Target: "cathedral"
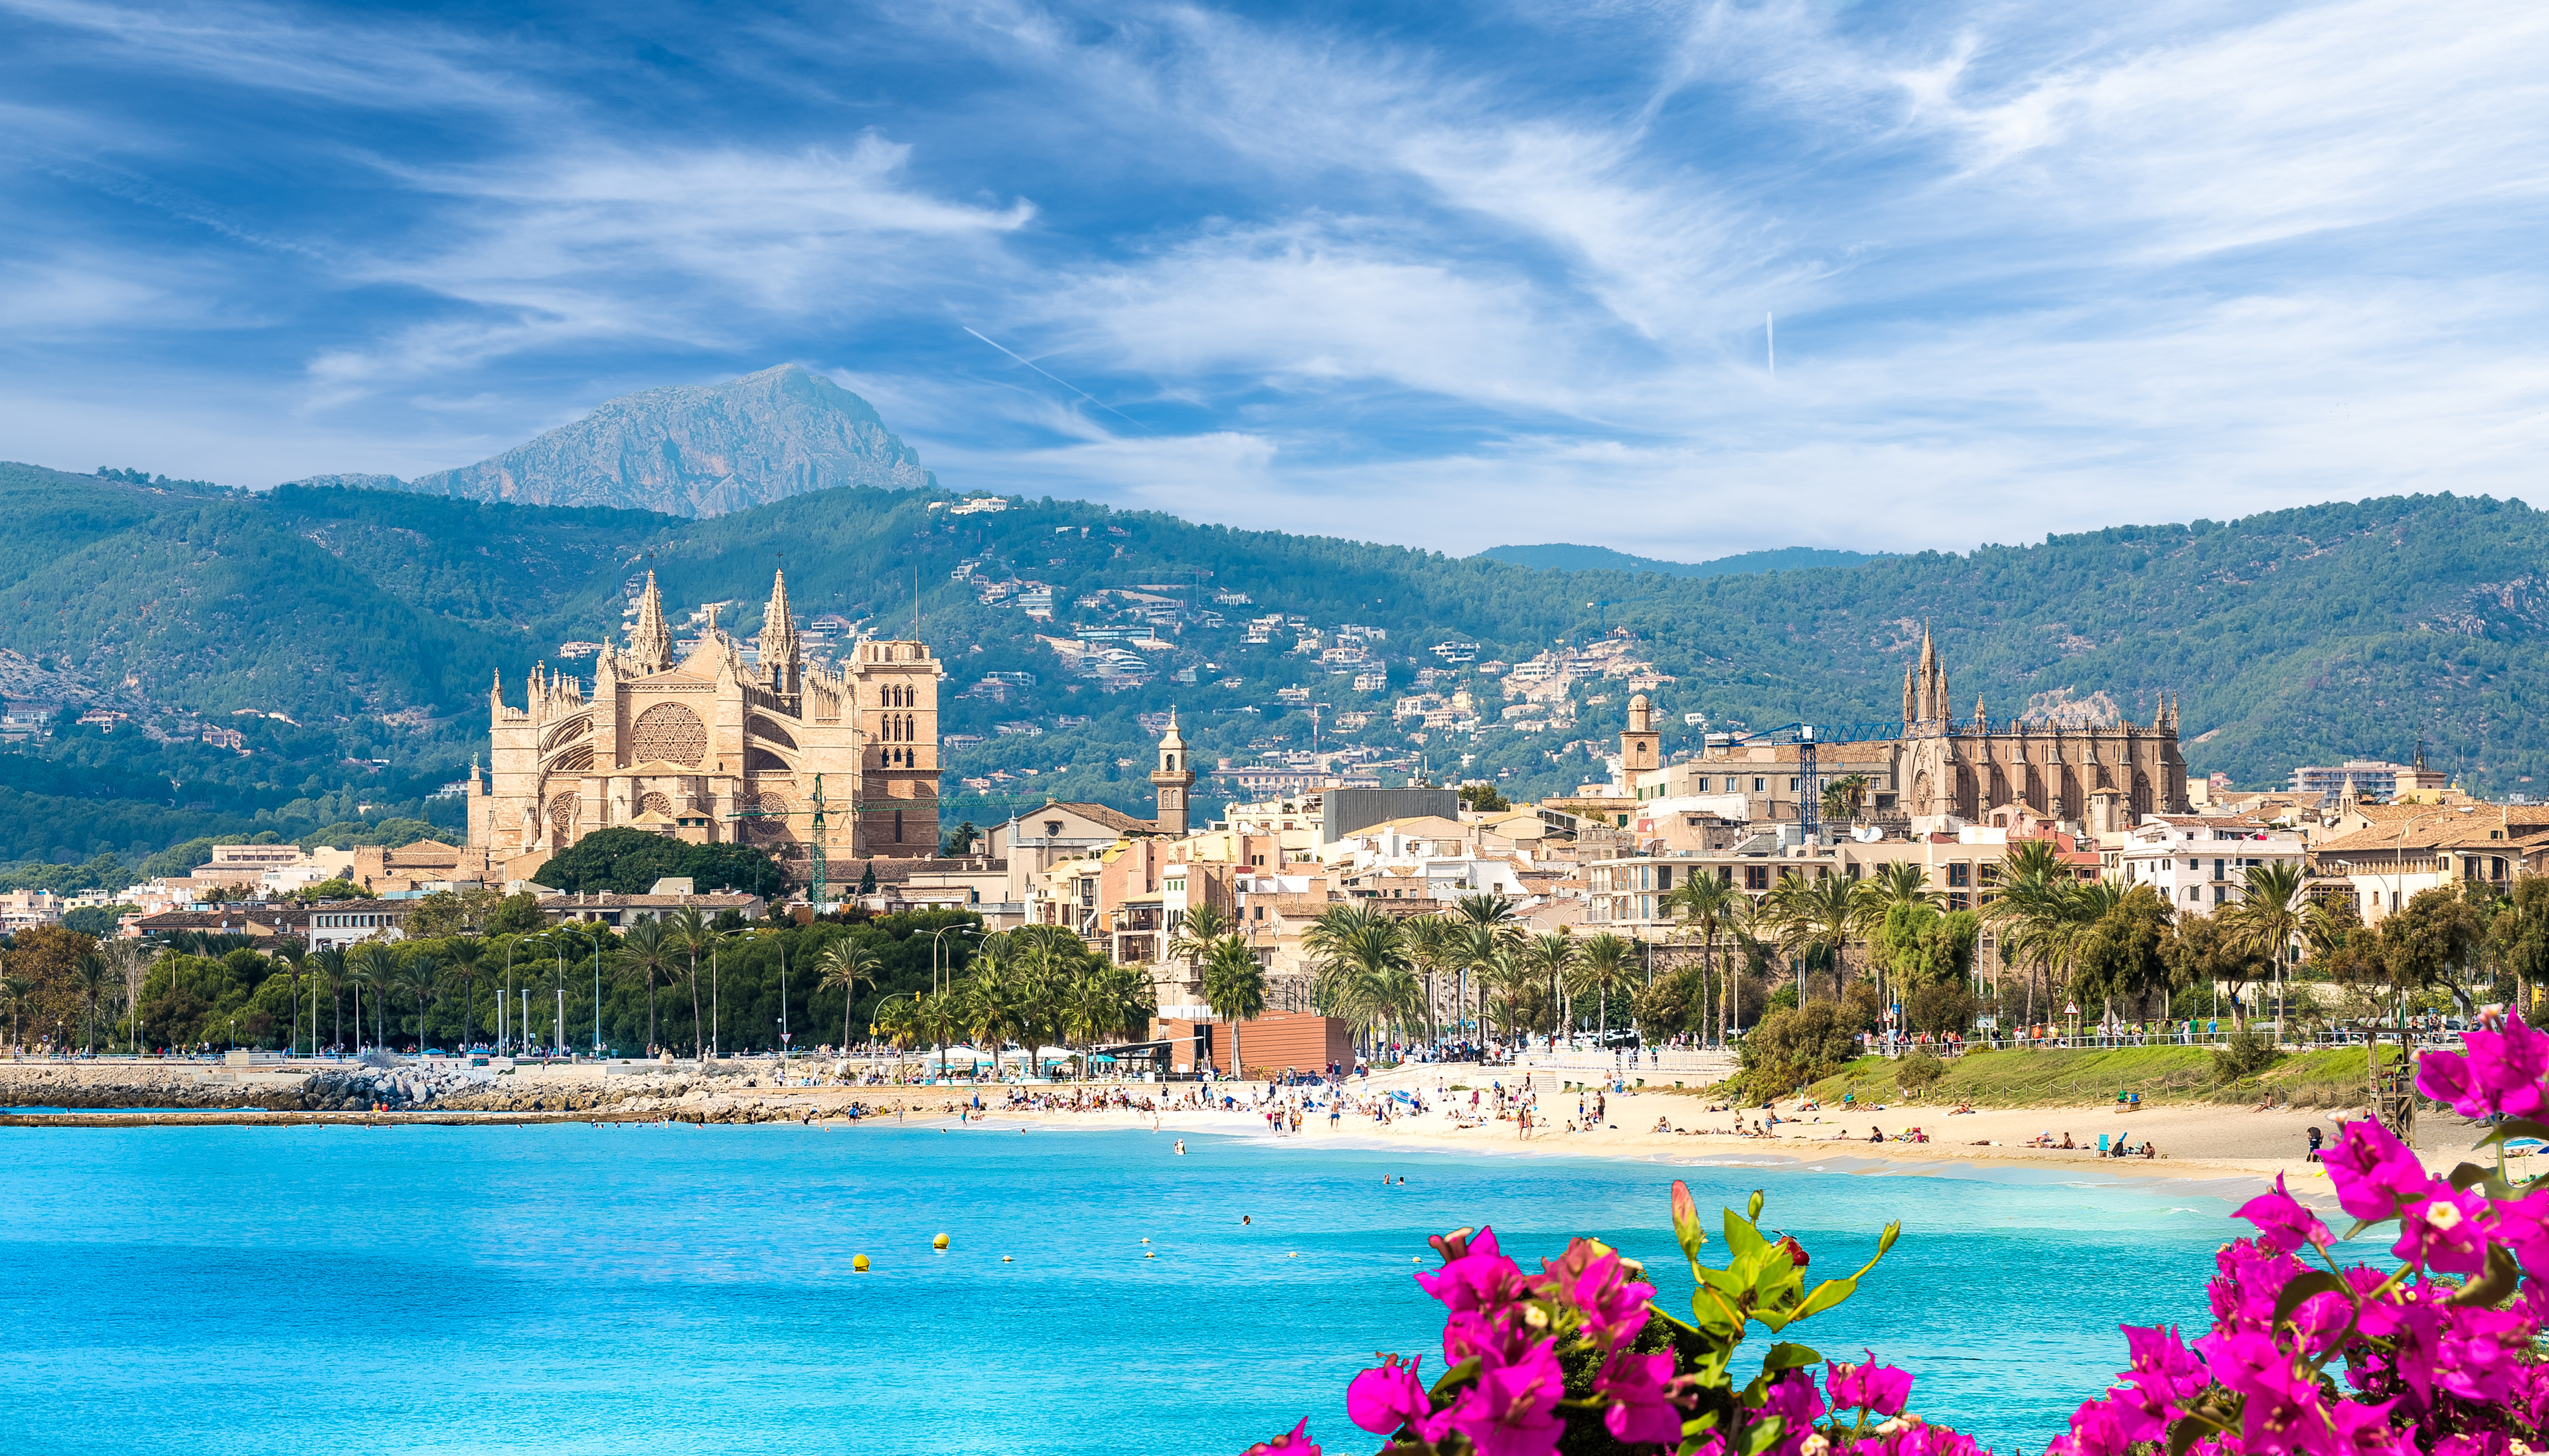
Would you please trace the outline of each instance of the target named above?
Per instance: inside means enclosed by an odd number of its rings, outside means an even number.
[[[490,693],[492,754],[487,783],[472,770],[468,805],[469,845],[487,852],[490,878],[524,880],[551,857],[598,829],[631,827],[698,843],[743,843],[769,852],[798,886],[810,878],[817,785],[823,798],[825,857],[835,866],[864,858],[930,858],[938,849],[937,660],[917,641],[862,641],[838,669],[806,664],[790,607],[784,571],[776,578],[753,657],[708,614],[706,629],[679,660],[651,570],[628,642],[600,651],[589,699],[581,680],[533,669],[522,707],[505,702],[500,674]]]
[[[1978,696],[1969,719],[1954,718],[1946,672],[1926,629],[1919,661],[1904,678],[1902,737],[1894,743],[1892,773],[1902,810],[1922,820],[1949,816],[1976,823],[1991,822],[1994,810],[2015,807],[2057,821],[2077,823],[2092,833],[2129,830],[2148,812],[2187,812],[2186,770],[2179,749],[2177,702],[2163,693],[2150,723],[2074,726],[2031,720],[1992,722]]]

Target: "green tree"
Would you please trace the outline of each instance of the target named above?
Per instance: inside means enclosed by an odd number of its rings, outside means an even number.
[[[1607,1004],[1609,995],[1628,980],[1634,967],[1635,943],[1605,930],[1584,941],[1574,975],[1577,986],[1591,988],[1597,995],[1597,1037],[1607,1037]]]
[[[842,1046],[846,1049],[850,1045],[851,1010],[859,984],[876,986],[882,959],[866,942],[854,936],[833,941],[817,956],[818,990],[840,989],[844,995]]]
[[[2438,886],[2417,892],[2404,909],[2383,921],[2380,936],[2384,959],[2393,982],[2403,990],[2444,988],[2467,1015],[2475,1015],[2475,1005],[2458,974],[2481,945],[2486,928],[2476,910],[2448,887]]]
[[[1245,1077],[1245,1064],[1241,1061],[1238,1023],[1261,1016],[1266,1008],[1264,969],[1244,941],[1233,935],[1215,943],[1204,961],[1200,987],[1206,1004],[1231,1030],[1233,1075]]]
[[[677,969],[678,945],[661,920],[644,920],[630,927],[622,937],[613,959],[623,974],[633,974],[646,991],[648,1016],[646,1042],[650,1053],[659,1046],[656,989],[659,983],[669,983]]]
[[[1715,956],[1716,940],[1743,897],[1727,879],[1695,870],[1682,885],[1663,896],[1662,904],[1681,926],[1699,931],[1702,942],[1703,978],[1714,981],[1717,971]],[[1723,1046],[1732,1018],[1732,1007],[1722,999],[1716,1007],[1718,1042]]]

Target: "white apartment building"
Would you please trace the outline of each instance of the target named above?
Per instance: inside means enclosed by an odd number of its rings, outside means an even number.
[[[2252,866],[2279,864],[2304,864],[2305,845],[2300,833],[2249,819],[2154,814],[2129,833],[2122,849],[2110,852],[2124,884],[2148,884],[2178,912],[2206,914],[2240,900],[2246,872]]]

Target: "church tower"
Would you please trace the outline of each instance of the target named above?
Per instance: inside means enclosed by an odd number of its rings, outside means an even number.
[[[1160,832],[1172,836],[1182,836],[1187,832],[1189,790],[1196,777],[1188,765],[1186,751],[1173,709],[1167,729],[1159,745],[1159,768],[1150,775],[1157,794],[1156,824]]]
[[[758,672],[764,685],[783,697],[794,698],[802,692],[802,656],[801,643],[793,621],[783,567],[775,577],[773,590],[765,610],[759,640]]]
[[[1662,767],[1660,755],[1660,734],[1652,730],[1651,702],[1644,693],[1631,697],[1627,711],[1627,727],[1621,736],[1622,774],[1625,787],[1634,795],[1639,774]]]
[[[638,675],[649,676],[668,671],[672,665],[672,640],[664,618],[655,573],[650,568],[640,604],[638,621],[630,636],[630,656],[636,660]]]

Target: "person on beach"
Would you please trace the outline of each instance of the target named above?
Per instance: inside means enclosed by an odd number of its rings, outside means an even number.
[[[2308,1129],[2308,1141],[2307,1162],[2317,1163],[2322,1162],[2321,1153],[2323,1138],[2322,1130],[2314,1125]]]

